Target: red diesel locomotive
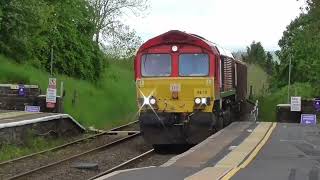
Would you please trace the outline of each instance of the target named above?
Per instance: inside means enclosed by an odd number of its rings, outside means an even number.
[[[135,58],[135,75],[137,94],[137,101],[139,108],[139,118],[141,131],[146,141],[152,144],[156,147],[160,145],[179,144],[195,144],[200,142],[215,132],[230,124],[236,118],[247,95],[247,68],[244,63],[234,58],[232,54],[224,49],[200,36],[179,31],[173,30],[156,37],[149,40],[140,47]]]

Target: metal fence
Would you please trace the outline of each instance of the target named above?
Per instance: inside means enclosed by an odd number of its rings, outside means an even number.
[[[253,121],[257,121],[258,120],[259,112],[259,108],[258,104],[259,106],[259,102],[260,101],[256,100],[255,105],[253,109],[250,114],[253,119]]]

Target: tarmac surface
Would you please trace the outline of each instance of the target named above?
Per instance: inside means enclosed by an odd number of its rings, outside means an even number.
[[[272,179],[275,180],[279,179],[297,180],[304,179],[315,180],[319,179],[320,155],[320,131],[319,126],[303,126],[299,124],[241,122],[237,122],[217,133],[198,145],[183,154],[173,158],[160,167],[151,167],[114,172],[98,179],[119,180],[124,180],[128,179],[133,180],[143,179],[158,180],[166,179],[177,180],[185,179],[186,180],[228,179],[245,180],[251,179],[268,180]]]

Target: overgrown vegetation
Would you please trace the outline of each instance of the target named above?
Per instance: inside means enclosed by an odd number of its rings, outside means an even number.
[[[0,54],[3,54],[19,63],[28,63],[35,67],[50,72],[51,49],[53,50],[54,68],[55,74],[63,74],[80,79],[90,80],[95,83],[99,81],[105,70],[106,54],[110,54],[123,57],[132,56],[140,42],[134,31],[120,21],[124,14],[131,10],[133,15],[137,15],[144,12],[147,7],[147,0],[58,0],[54,1],[48,0],[30,0],[26,1],[16,0],[0,0]],[[103,35],[103,40],[99,39],[100,35]],[[101,50],[102,45],[105,48]]]
[[[50,53],[52,47],[54,52],[54,71],[60,74],[64,74],[78,78],[94,81],[100,78],[104,70],[104,55],[96,43],[92,40],[95,29],[91,21],[91,17],[93,16],[93,12],[87,2],[83,0],[54,1],[46,0],[30,0],[26,1],[16,0],[0,0],[0,5],[2,13],[0,28],[0,53],[5,55],[13,59],[19,63],[26,63],[31,64],[36,67],[48,71],[50,70]]]
[[[287,26],[287,30],[283,34],[283,38],[279,41],[279,45],[281,49],[278,53],[280,60],[280,64],[273,76],[272,82],[273,88],[277,88],[282,87],[288,83],[289,63],[291,58],[292,63],[291,70],[291,83],[299,82],[303,83],[306,82],[310,83],[314,88],[319,88],[320,86],[320,33],[319,29],[320,25],[320,1],[316,0],[306,0],[306,7],[301,9],[303,10],[299,17],[294,20]]]
[[[127,122],[134,119],[137,110],[136,108],[134,74],[132,68],[132,61],[128,61],[124,60],[120,61],[108,60],[109,68],[104,72],[102,77],[98,84],[94,85],[89,82],[83,80],[79,80],[63,75],[58,75],[57,78],[59,82],[63,81],[66,94],[64,101],[64,106],[65,112],[70,114],[87,127],[90,126],[94,126],[97,128],[107,128],[116,126]],[[40,85],[43,93],[48,85],[48,80],[49,74],[43,71],[37,69],[29,65],[24,65],[18,64],[0,55],[0,83],[17,82]]]
[[[306,5],[302,10],[300,16],[291,22],[287,29],[283,34],[283,36],[279,43],[281,50],[276,53],[279,57],[280,61],[279,63],[270,63],[268,59],[272,59],[270,55],[265,53],[261,43],[252,43],[250,47],[247,48],[247,55],[242,58],[249,63],[259,64],[270,75],[268,79],[269,85],[269,93],[255,93],[260,102],[260,119],[266,121],[275,121],[276,105],[281,104],[288,103],[288,92],[289,64],[291,58],[291,79],[290,96],[300,96],[304,99],[319,97],[320,93],[319,89],[320,85],[320,33],[319,29],[320,25],[320,1],[314,0],[307,0]]]
[[[27,155],[33,153],[38,152],[60,145],[64,143],[63,140],[59,139],[47,141],[49,140],[39,137],[35,137],[37,138],[29,138],[27,142],[25,144],[21,145],[0,144],[0,162],[6,161],[12,159]]]
[[[278,89],[267,95],[258,97],[260,106],[261,107],[259,113],[259,120],[262,121],[276,121],[276,106],[279,104],[287,104],[288,102],[287,94],[288,92],[288,88],[289,87],[285,86],[283,87]],[[312,87],[310,83],[296,83],[291,86],[290,90],[290,94],[293,96],[300,96],[304,99],[311,99],[316,96],[318,95],[318,91]]]

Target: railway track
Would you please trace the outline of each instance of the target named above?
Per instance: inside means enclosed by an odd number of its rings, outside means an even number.
[[[131,165],[132,165],[138,161],[140,160],[140,161],[150,156],[154,155],[155,152],[154,149],[152,149],[135,157],[118,165],[107,170],[95,176],[90,178],[89,180],[93,180],[95,179],[103,176],[113,172],[117,170],[125,169],[125,168],[130,166]]]
[[[137,121],[131,123],[118,127],[112,129],[108,131],[100,133],[68,143],[46,150],[25,156],[11,160],[0,163],[0,179],[15,179],[31,173],[36,171],[50,167],[63,162],[68,161],[68,159],[72,159],[101,149],[111,147],[119,143],[124,142],[133,138],[140,135],[140,131],[120,131],[123,130],[132,129],[131,125],[136,127]],[[39,166],[31,170],[27,167],[23,167],[29,162],[35,159],[47,156],[47,157],[51,156],[49,154],[56,151],[60,151],[69,148],[67,147],[78,146],[82,143],[88,142],[88,141],[101,138],[101,139],[105,139],[107,136],[109,142],[101,142],[106,144],[99,146],[77,154],[71,153],[71,155],[67,158],[55,160],[48,164],[47,162],[43,164],[39,163]],[[111,136],[115,134],[122,132],[124,137],[118,138],[120,137]],[[13,171],[12,168],[15,168],[20,164],[22,168],[17,171]],[[26,171],[21,170],[22,169],[29,169]],[[110,143],[110,137],[112,138]],[[14,174],[14,176],[11,175]]]
[[[17,179],[34,179],[32,178],[28,178],[29,176],[29,175],[42,173],[46,173],[46,169],[47,170],[50,168],[59,166],[64,163],[67,163],[77,158],[87,155],[91,153],[94,153],[101,150],[105,150],[112,147],[117,145],[126,141],[128,141],[136,137],[140,136],[140,133],[136,133],[136,134],[117,140],[105,145],[98,147],[82,153],[64,159],[56,162],[51,163],[29,171],[18,174],[8,178],[8,180]]]

